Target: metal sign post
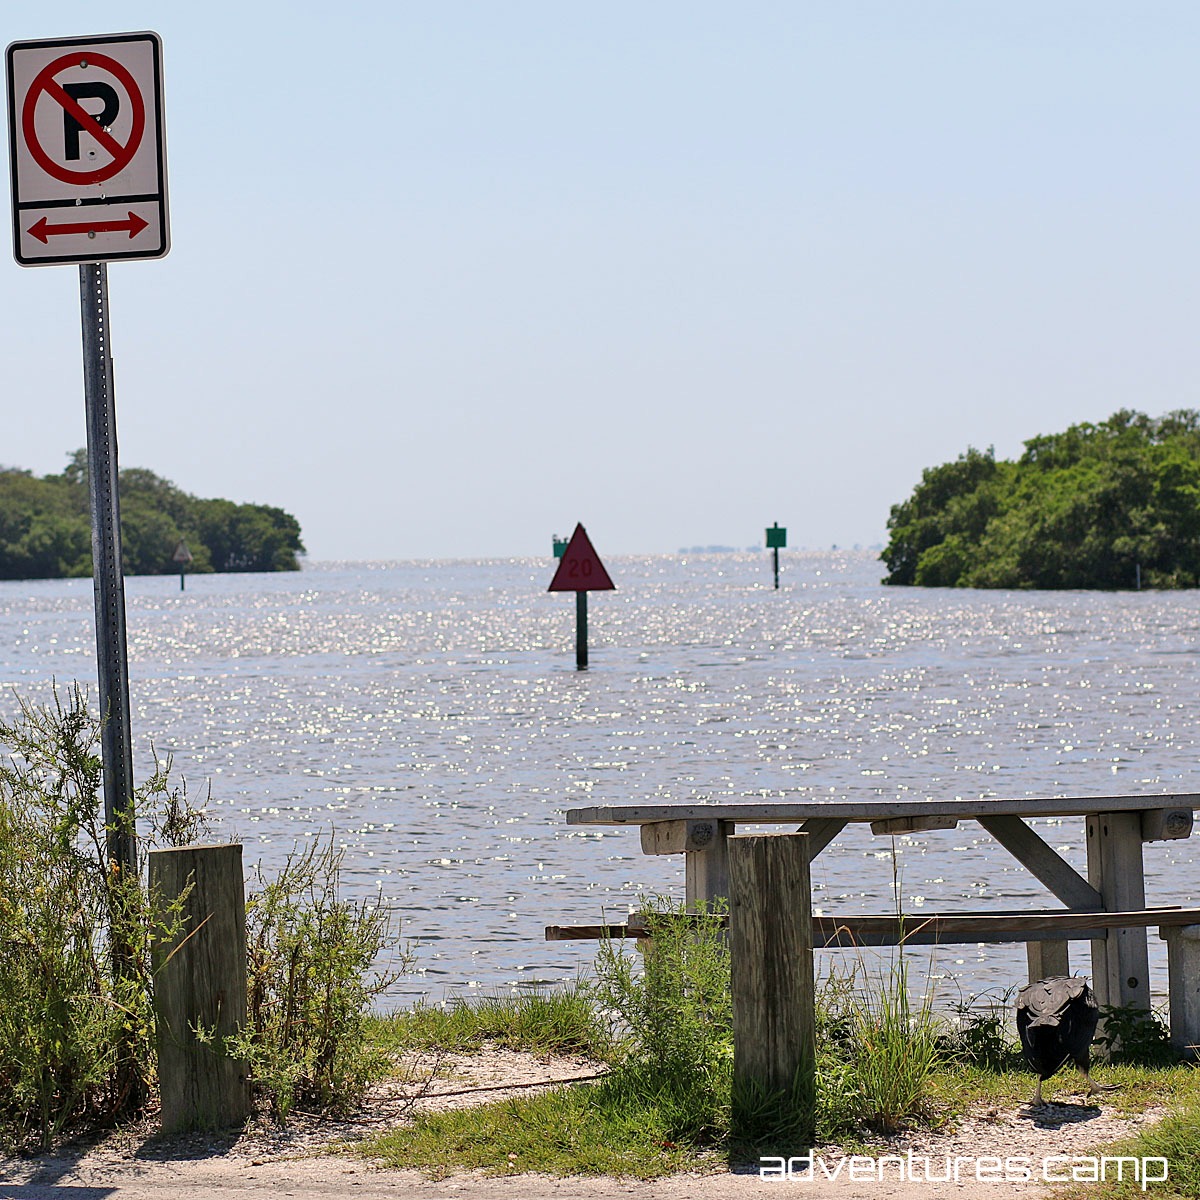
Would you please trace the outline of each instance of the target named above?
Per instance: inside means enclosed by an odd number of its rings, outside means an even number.
[[[160,38],[147,32],[13,42],[5,51],[14,257],[21,266],[79,263],[97,652],[107,849],[112,864],[137,873],[125,610],[121,548],[117,448],[106,262],[161,257],[169,251],[169,237]]]
[[[173,555],[173,561],[179,566],[180,576],[180,590],[185,591],[185,572],[193,561],[193,557],[185,541],[180,540]]]
[[[136,853],[125,609],[121,547],[117,447],[106,264],[94,263],[79,266],[80,279],[89,485],[92,519],[92,539],[99,699],[103,719],[102,734],[103,782],[109,858],[121,867],[136,871]]]
[[[786,546],[786,528],[780,527],[776,521],[773,526],[766,529],[766,546],[773,550],[774,582],[775,589],[779,589],[779,549]]]

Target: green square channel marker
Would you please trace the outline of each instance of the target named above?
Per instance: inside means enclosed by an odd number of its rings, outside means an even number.
[[[766,528],[766,548],[782,548],[786,547],[786,535],[787,531],[785,527],[779,527],[776,522],[772,527]]]

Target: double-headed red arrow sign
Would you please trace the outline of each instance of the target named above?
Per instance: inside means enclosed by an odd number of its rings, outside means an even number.
[[[125,221],[99,221],[50,224],[44,215],[27,230],[29,234],[44,244],[48,244],[50,237],[80,234],[84,234],[90,237],[98,233],[115,232],[126,232],[131,239],[148,227],[149,223],[130,210]]]

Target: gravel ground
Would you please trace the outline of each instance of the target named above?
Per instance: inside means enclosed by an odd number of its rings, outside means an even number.
[[[878,1200],[880,1193],[908,1200],[969,1200],[1016,1195],[1031,1200],[1049,1189],[1040,1174],[1046,1156],[1086,1156],[1097,1145],[1122,1138],[1163,1115],[1155,1111],[1136,1118],[1118,1117],[1081,1103],[1051,1105],[1035,1113],[1025,1108],[979,1112],[950,1132],[916,1134],[894,1140],[885,1152],[903,1158],[905,1180],[895,1163],[882,1167],[844,1158],[836,1148],[822,1148],[813,1180],[806,1178],[805,1163],[793,1163],[793,1178],[761,1179],[757,1170],[678,1176],[648,1183],[610,1178],[559,1179],[525,1174],[491,1177],[469,1174],[434,1182],[415,1172],[380,1169],[363,1159],[329,1152],[329,1146],[353,1141],[409,1119],[415,1107],[432,1108],[478,1104],[560,1082],[594,1076],[600,1068],[591,1062],[492,1050],[478,1055],[447,1056],[418,1063],[415,1078],[427,1078],[435,1064],[438,1073],[420,1096],[413,1087],[390,1086],[374,1093],[362,1118],[345,1123],[299,1118],[285,1131],[254,1125],[239,1134],[160,1138],[151,1119],[90,1144],[66,1145],[50,1155],[0,1160],[0,1200],[162,1200],[175,1195],[218,1200],[277,1200],[281,1197],[350,1197],[354,1200],[416,1200],[420,1198],[461,1197],[465,1200],[556,1200],[631,1197],[641,1200],[732,1200],[771,1193],[824,1200]],[[1076,1162],[1052,1162],[1052,1173],[1070,1173]],[[947,1182],[923,1182],[927,1173],[938,1179],[949,1172]],[[1021,1179],[1021,1164],[1029,1165],[1031,1180]],[[1000,1159],[994,1167],[984,1157]]]

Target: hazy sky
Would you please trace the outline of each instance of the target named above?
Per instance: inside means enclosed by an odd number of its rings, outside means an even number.
[[[109,268],[121,465],[148,467],[195,494],[278,504],[299,517],[312,559],[549,554],[550,538],[583,520],[601,554],[668,551],[698,543],[754,544],[772,520],[788,526],[790,545],[873,544],[923,469],[975,445],[1013,456],[1024,439],[1128,406],[1154,413],[1200,405],[1199,7],[1193,3],[1021,0],[767,2],[286,2],[179,4],[45,0],[5,7],[5,40],[152,29],[163,37],[173,247],[167,259]],[[84,437],[77,268],[16,266],[0,267],[0,388],[6,413],[0,463],[56,473]]]

